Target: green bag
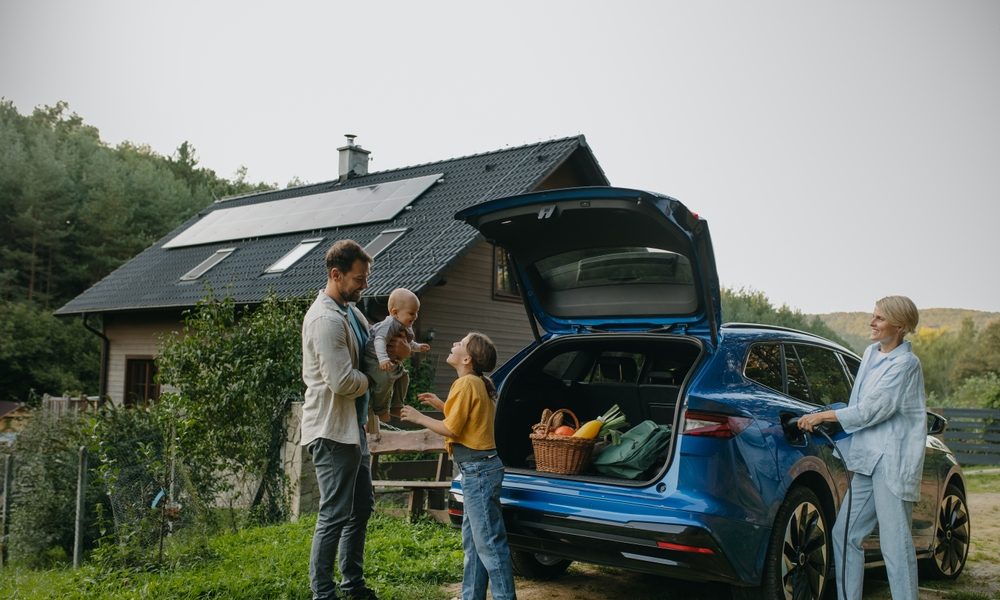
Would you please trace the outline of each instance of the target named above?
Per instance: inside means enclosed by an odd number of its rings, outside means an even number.
[[[669,426],[659,425],[651,420],[645,420],[623,434],[619,444],[608,446],[596,456],[592,464],[600,473],[614,477],[636,479],[653,466],[658,457],[668,447],[671,437],[671,430]]]

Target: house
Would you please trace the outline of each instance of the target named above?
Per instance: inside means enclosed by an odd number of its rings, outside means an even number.
[[[283,298],[313,295],[324,285],[324,253],[334,241],[350,237],[363,245],[374,258],[373,272],[361,306],[372,321],[385,317],[387,295],[398,286],[416,291],[423,304],[415,327],[418,340],[431,340],[432,351],[420,359],[435,361],[435,391],[445,393],[453,375],[443,361],[452,343],[470,330],[482,330],[494,339],[502,362],[531,340],[531,327],[507,267],[506,257],[467,225],[452,218],[458,210],[482,201],[536,190],[609,184],[583,136],[570,137],[397,169],[368,173],[368,153],[349,136],[346,144],[339,149],[339,178],[322,183],[225,199],[214,203],[56,311],[57,315],[82,315],[85,326],[102,339],[101,394],[117,404],[141,403],[159,397],[154,364],[159,335],[180,329],[183,310],[193,307],[209,288],[242,304],[259,304],[272,289]]]
[[[0,445],[12,444],[14,441],[18,432],[23,430],[31,416],[31,411],[24,403],[20,403],[7,401],[0,401]]]

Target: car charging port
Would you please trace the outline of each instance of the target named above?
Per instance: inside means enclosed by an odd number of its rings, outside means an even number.
[[[780,416],[781,424],[785,435],[789,442],[794,443],[804,442],[805,432],[798,428],[798,415],[787,413],[782,413]]]

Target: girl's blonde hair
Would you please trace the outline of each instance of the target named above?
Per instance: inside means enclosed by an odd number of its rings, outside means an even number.
[[[904,334],[915,332],[919,319],[919,312],[912,300],[905,296],[887,296],[877,301],[876,306],[883,314],[888,322],[892,325],[903,329]]]
[[[482,378],[490,398],[496,400],[496,389],[491,379],[484,374],[490,372],[496,367],[497,357],[495,345],[489,337],[479,332],[470,332],[467,336],[466,351],[470,357],[474,373]]]

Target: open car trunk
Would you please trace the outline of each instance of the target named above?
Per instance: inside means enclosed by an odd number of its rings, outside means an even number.
[[[507,375],[498,398],[495,431],[498,452],[508,470],[536,473],[531,439],[532,425],[539,422],[544,409],[570,409],[582,424],[603,414],[615,404],[625,413],[630,428],[647,419],[670,428],[674,437],[685,386],[703,353],[702,341],[695,337],[652,333],[618,334],[585,334],[559,337],[543,343]],[[631,484],[644,483],[658,478],[666,471],[675,444],[673,440],[653,466],[637,479],[618,479],[606,476],[589,467],[578,475],[541,474],[554,477]]]

